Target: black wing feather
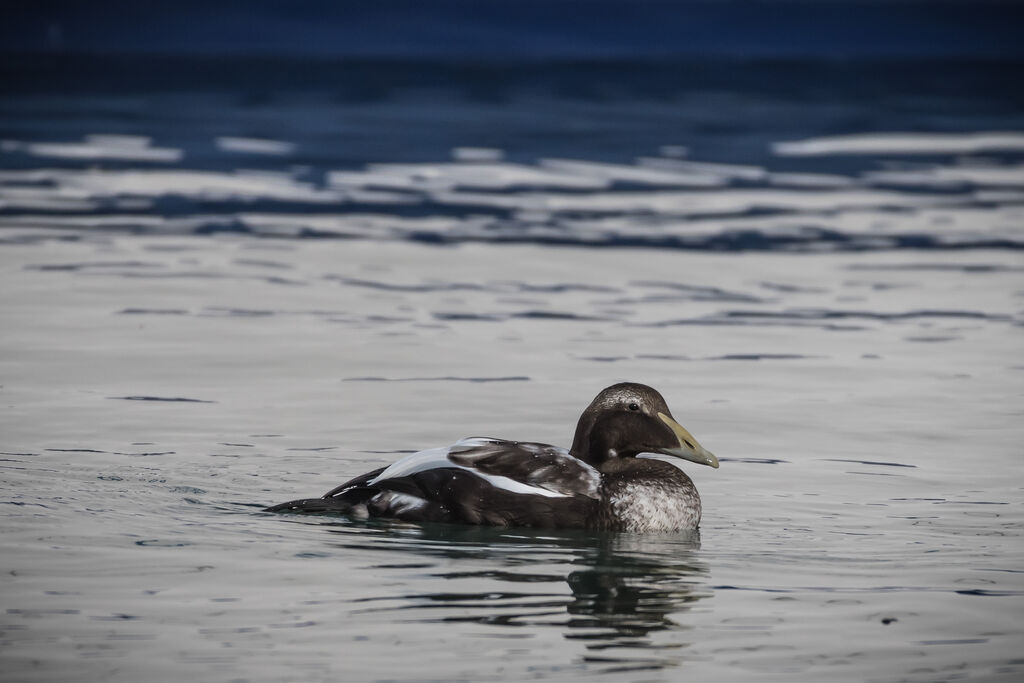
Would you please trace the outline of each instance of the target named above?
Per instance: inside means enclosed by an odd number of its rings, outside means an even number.
[[[384,517],[420,522],[451,522],[508,527],[585,527],[595,518],[600,484],[598,472],[561,449],[543,444],[480,438],[464,439],[449,449],[443,458],[432,456],[427,467],[395,469],[397,476],[377,479],[387,468],[380,468],[349,480],[319,498],[291,501],[266,509],[273,512],[339,513],[362,517]],[[559,495],[551,496],[505,488],[494,477],[502,477],[514,484],[543,489]],[[420,454],[414,454],[396,463],[410,462]]]

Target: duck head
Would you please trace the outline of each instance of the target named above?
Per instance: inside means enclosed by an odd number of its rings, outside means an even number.
[[[580,417],[571,451],[574,456],[598,468],[609,460],[634,457],[642,453],[657,453],[676,457],[696,463],[719,468],[718,458],[701,446],[693,436],[675,420],[661,394],[649,386],[635,383],[621,383],[608,387],[599,393]]]

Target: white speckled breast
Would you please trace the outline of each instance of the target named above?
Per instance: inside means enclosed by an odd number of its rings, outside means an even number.
[[[699,495],[692,487],[681,492],[678,487],[666,487],[648,482],[619,484],[609,498],[610,507],[622,530],[642,532],[693,529],[699,525],[701,514],[701,505]]]

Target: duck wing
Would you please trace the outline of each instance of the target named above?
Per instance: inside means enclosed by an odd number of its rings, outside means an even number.
[[[461,440],[452,446],[421,451],[399,460],[369,481],[376,484],[436,469],[455,469],[473,474],[497,488],[524,495],[536,495],[546,497],[582,496],[595,499],[599,497],[600,475],[596,469],[571,455],[567,450],[546,444],[505,440],[483,437],[472,437]]]
[[[412,521],[455,522],[504,526],[559,527],[584,527],[593,517],[600,494],[600,476],[596,469],[560,448],[544,444],[474,437],[462,440],[450,447],[425,450],[406,457],[385,468],[358,477],[334,489],[321,498],[296,501],[269,508],[273,511],[340,512],[359,517],[386,517]]]

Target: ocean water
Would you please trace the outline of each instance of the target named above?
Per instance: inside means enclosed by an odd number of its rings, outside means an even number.
[[[153,58],[111,75],[106,58],[22,63],[0,99],[0,655],[4,681],[568,680],[593,675],[611,680],[1016,681],[1024,674],[1024,359],[1024,109],[1011,64],[963,62],[707,62],[489,65]],[[263,505],[316,494],[413,451],[480,434],[568,445],[579,414],[598,390],[622,379],[649,383],[663,393],[677,418],[722,460],[720,470],[687,466],[705,502],[700,533],[617,534],[428,526],[263,513]]]

